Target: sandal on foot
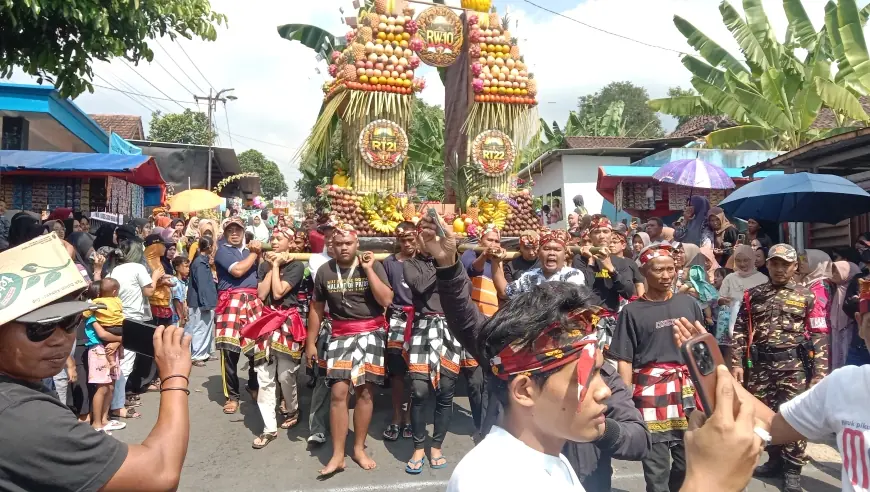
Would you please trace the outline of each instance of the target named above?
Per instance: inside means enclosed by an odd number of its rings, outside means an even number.
[[[405,469],[406,473],[413,475],[417,475],[422,473],[424,465],[426,460],[425,456],[419,460],[409,460],[407,464]],[[420,468],[412,468],[411,465],[420,465]]]
[[[223,414],[234,414],[238,411],[239,403],[237,400],[228,400],[223,407]]]
[[[285,430],[294,427],[298,424],[299,419],[299,415],[298,411],[293,414],[285,414],[285,420],[281,423],[280,428]]]
[[[198,367],[204,367],[206,366],[206,362],[202,360],[194,360],[196,361],[192,361],[192,365]]]
[[[134,409],[125,407],[124,409],[120,409],[115,413],[111,413],[110,416],[115,418],[134,419],[138,419],[142,417],[142,415]]]
[[[391,424],[384,430],[383,435],[384,439],[390,441],[397,441],[400,434],[399,425],[395,424]]]
[[[412,426],[409,424],[405,424],[402,428],[402,438],[407,439],[409,439],[413,437],[413,433]]]
[[[261,449],[267,446],[273,440],[277,439],[278,435],[277,433],[272,434],[270,433],[261,433],[255,440],[252,444],[252,449]]]
[[[440,456],[434,458],[430,458],[430,468],[435,469],[442,469],[448,466],[448,462],[445,456],[444,455],[440,455]],[[443,463],[437,464],[433,463],[440,460],[443,460]]]

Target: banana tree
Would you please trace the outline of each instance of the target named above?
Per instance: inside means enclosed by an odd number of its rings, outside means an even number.
[[[699,95],[654,100],[649,103],[656,110],[676,116],[687,116],[703,114],[724,114],[738,122],[737,126],[712,132],[706,138],[711,147],[732,147],[747,144],[775,150],[791,150],[814,140],[851,129],[853,125],[864,125],[870,118],[860,105],[854,85],[861,79],[854,66],[870,71],[870,63],[861,66],[859,47],[852,48],[854,63],[846,57],[846,45],[840,38],[845,31],[840,26],[844,20],[853,20],[858,27],[862,24],[856,7],[853,13],[846,8],[845,16],[840,13],[845,2],[854,5],[854,0],[842,0],[840,9],[830,1],[826,10],[826,26],[816,32],[799,0],[784,0],[784,9],[790,24],[786,43],[779,43],[759,0],[743,0],[744,17],[727,0],[721,3],[719,9],[724,23],[740,48],[743,61],[732,55],[685,19],[675,15],[674,24],[700,56],[684,55],[682,63],[693,74],[692,83]],[[811,127],[823,106],[837,114],[838,126],[831,129],[820,129]],[[838,63],[838,75],[831,78],[831,62],[836,59]],[[799,47],[807,51],[802,60],[794,51]],[[846,33],[855,36],[853,28]],[[843,69],[850,69],[851,73],[843,73]],[[841,50],[843,63],[839,61]]]
[[[302,45],[311,49],[321,57],[328,62],[333,51],[340,51],[346,47],[346,41],[344,36],[335,36],[326,30],[316,26],[305,24],[286,24],[278,27],[278,34],[282,37],[290,41],[299,41]]]

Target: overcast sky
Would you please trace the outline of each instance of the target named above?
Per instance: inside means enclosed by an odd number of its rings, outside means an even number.
[[[351,0],[321,0],[306,2],[299,0],[212,0],[213,9],[229,16],[228,27],[219,29],[216,42],[162,39],[152,45],[157,63],[142,63],[133,70],[124,60],[95,64],[95,73],[118,88],[178,102],[136,97],[139,103],[116,91],[97,88],[95,93],[82,95],[74,101],[88,113],[136,114],[142,116],[147,131],[152,110],[180,112],[182,107],[197,108],[192,94],[206,95],[210,85],[216,89],[233,88],[238,100],[219,107],[216,117],[221,146],[230,146],[230,134],[237,153],[254,147],[279,164],[291,189],[299,174],[293,158],[315,120],[322,100],[321,86],[326,79],[326,63],[316,62],[314,52],[278,37],[276,26],[287,23],[312,23],[342,35],[349,29],[340,22],[339,7],[352,12]],[[676,85],[689,86],[689,72],[680,64],[680,55],[672,51],[648,47],[591,29],[541,10],[524,0],[494,0],[499,12],[509,11],[513,19],[511,29],[520,42],[520,49],[539,82],[540,114],[548,121],[564,121],[569,111],[576,108],[577,97],[596,91],[613,80],[627,80],[647,88],[652,98],[665,96],[668,87]],[[736,45],[722,22],[718,9],[719,0],[532,0],[537,4],[597,27],[673,50],[686,51],[690,49],[671,21],[675,13],[687,19],[739,57]],[[421,73],[428,81],[422,96],[428,103],[443,105],[444,89],[435,71],[427,67]],[[780,0],[764,0],[764,6],[780,40],[787,24]],[[823,24],[823,0],[804,0],[804,4],[817,29]],[[673,129],[674,119],[664,118],[666,129]],[[14,75],[13,82],[27,82],[26,76]],[[97,79],[93,83],[109,87],[105,81]],[[448,0],[448,5],[459,5],[459,0]],[[732,2],[739,10],[741,2]]]

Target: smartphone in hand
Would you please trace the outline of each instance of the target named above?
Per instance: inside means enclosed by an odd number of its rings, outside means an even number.
[[[446,234],[442,226],[441,227],[441,222],[439,216],[437,212],[434,208],[430,207],[427,212],[428,216],[432,219],[435,225],[436,229],[436,235],[442,238],[446,236]]]
[[[717,384],[717,373],[716,368],[720,365],[724,365],[724,359],[720,351],[717,340],[709,332],[694,337],[686,341],[681,348],[683,359],[688,367],[690,375],[706,415],[711,416],[715,408],[715,400]]]
[[[129,350],[141,355],[150,357],[154,357],[153,337],[157,327],[143,322],[125,319],[122,325],[122,345],[125,350]]]

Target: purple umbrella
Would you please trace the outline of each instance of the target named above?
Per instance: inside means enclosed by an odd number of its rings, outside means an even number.
[[[661,182],[694,188],[705,189],[731,189],[737,186],[722,168],[696,158],[694,159],[683,159],[669,162],[654,173],[653,178]]]

